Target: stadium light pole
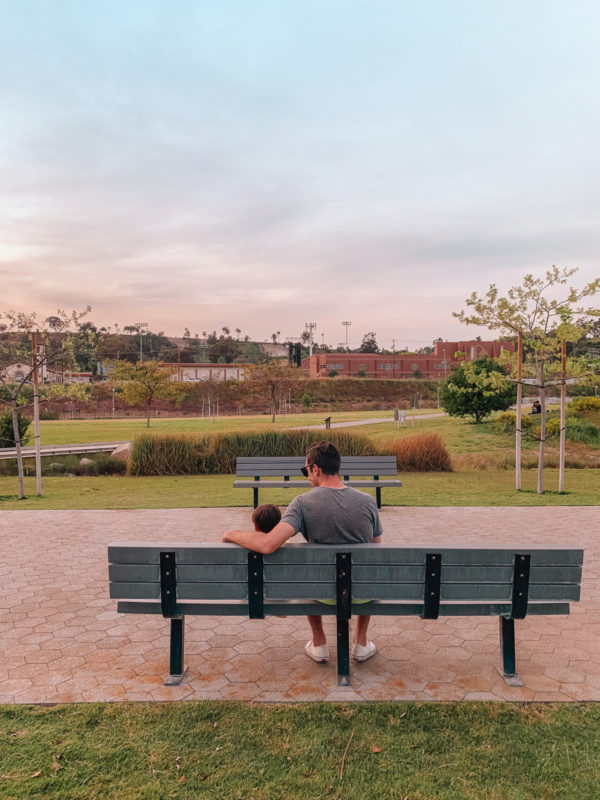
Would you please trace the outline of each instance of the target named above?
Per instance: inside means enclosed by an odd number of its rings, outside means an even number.
[[[348,352],[348,327],[352,324],[351,321],[342,321],[341,325],[345,326],[346,334],[345,333],[346,347],[346,352]]]

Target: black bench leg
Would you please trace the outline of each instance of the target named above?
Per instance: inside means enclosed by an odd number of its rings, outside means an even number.
[[[515,638],[514,620],[501,616],[499,617],[500,631],[500,641],[502,652],[502,672],[504,679],[508,685],[515,686],[522,686],[523,684],[516,671]]]
[[[259,489],[257,488],[253,488],[253,507],[255,510],[258,506],[258,501]]]
[[[337,619],[337,652],[338,674],[338,685],[345,686],[350,686],[350,664],[349,641],[349,621],[346,619]]]
[[[381,504],[381,487],[376,487],[376,498],[377,508],[381,510],[382,505]]]
[[[187,669],[184,665],[184,627],[185,617],[179,618],[171,618],[170,645],[170,673],[164,684],[165,686],[176,685],[180,684]]]

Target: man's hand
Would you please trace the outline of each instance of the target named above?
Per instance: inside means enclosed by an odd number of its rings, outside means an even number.
[[[234,537],[236,534],[241,533],[240,531],[232,530],[231,530],[224,533],[221,538],[221,541],[230,543],[235,542],[235,539],[230,537]]]

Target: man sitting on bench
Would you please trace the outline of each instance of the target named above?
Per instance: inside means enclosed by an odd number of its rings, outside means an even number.
[[[222,541],[234,543],[253,551],[269,554],[274,552],[297,533],[301,533],[309,543],[324,544],[341,544],[381,542],[382,529],[375,501],[370,495],[345,485],[339,477],[340,455],[336,447],[329,441],[320,441],[311,445],[307,450],[305,466],[302,470],[313,488],[308,492],[298,496],[291,502],[279,523],[267,534],[251,531],[228,531],[222,537]],[[325,662],[330,658],[321,616],[313,615],[308,617],[313,637],[305,646],[306,655],[318,662]],[[371,616],[359,615],[357,621],[351,656],[358,661],[365,661],[377,653],[375,645],[366,638]]]

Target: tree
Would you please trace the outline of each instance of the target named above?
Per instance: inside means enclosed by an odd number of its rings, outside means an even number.
[[[299,378],[299,368],[289,366],[286,360],[272,360],[251,366],[246,373],[245,380],[256,393],[268,398],[273,423],[276,419],[276,406],[277,400],[287,393],[290,388]]]
[[[176,368],[167,366],[159,361],[150,359],[144,362],[133,365],[128,362],[112,362],[107,365],[112,385],[121,389],[126,403],[131,406],[144,405],[146,409],[146,427],[150,427],[150,415],[152,403],[155,398],[167,399],[178,394],[178,388],[171,379],[176,372]]]
[[[359,352],[364,353],[379,353],[379,347],[376,341],[376,333],[372,331],[364,334],[363,337],[362,342],[359,348]]]
[[[497,410],[507,410],[515,401],[515,387],[507,378],[508,370],[487,356],[470,362],[465,362],[454,368],[440,390],[440,404],[449,415],[459,417],[472,416],[477,424],[487,416]]]
[[[230,336],[225,336],[221,335],[218,340],[211,344],[208,350],[208,357],[210,362],[215,363],[233,363],[234,359],[240,355],[241,350],[237,341]]]
[[[16,443],[13,425],[12,413],[10,409],[0,414],[0,448],[14,448]],[[21,444],[26,443],[26,436],[31,422],[30,418],[18,412],[17,414],[19,433],[19,437]]]
[[[28,385],[33,384],[34,388],[33,398],[36,427],[36,463],[37,493],[41,495],[41,461],[39,455],[39,428],[37,383],[39,376],[50,366],[69,367],[75,363],[76,345],[71,326],[78,327],[82,318],[91,311],[89,305],[81,312],[73,311],[69,314],[59,309],[55,315],[39,321],[36,312],[28,313],[12,311],[0,312],[0,385],[6,388],[12,419],[18,471],[19,499],[24,499],[24,472],[19,425],[19,407],[23,406],[22,400]],[[8,368],[17,361],[24,365],[17,377],[11,379],[11,372]]]
[[[544,446],[546,435],[545,404],[545,383],[552,369],[558,374],[557,364],[562,360],[563,342],[577,342],[592,329],[595,319],[600,317],[600,309],[585,308],[579,304],[583,299],[594,295],[600,288],[600,278],[585,285],[582,289],[568,288],[561,299],[556,299],[556,292],[577,272],[577,268],[558,268],[554,265],[543,278],[535,278],[530,274],[526,275],[521,286],[512,287],[505,296],[500,296],[496,284],[491,284],[485,296],[479,297],[474,291],[465,302],[471,311],[454,312],[454,316],[467,325],[473,324],[497,331],[503,336],[517,336],[524,348],[525,358],[523,365],[525,371],[535,376],[542,410],[541,421],[537,492],[543,494],[543,476]],[[520,488],[520,413],[521,383],[517,396],[517,488]],[[517,379],[520,380],[520,363],[514,362],[517,369]]]

